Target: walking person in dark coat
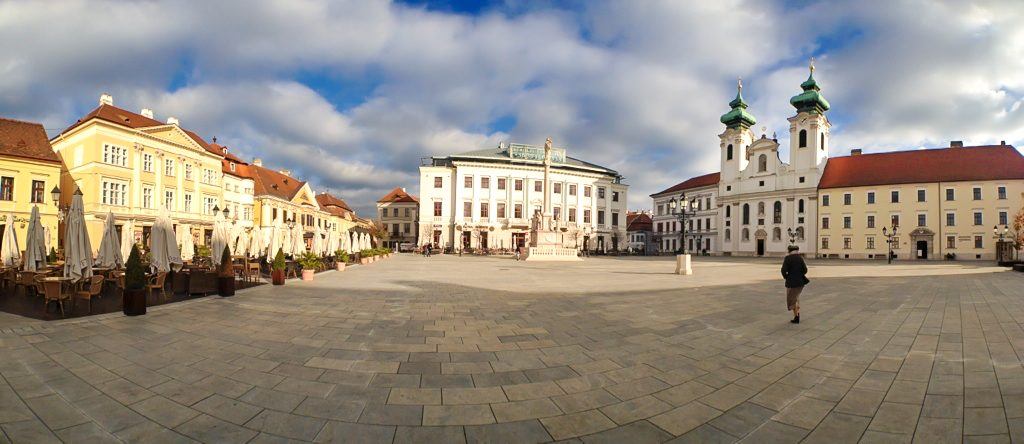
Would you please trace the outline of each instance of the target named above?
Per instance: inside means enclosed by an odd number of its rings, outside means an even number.
[[[808,271],[806,264],[799,252],[799,248],[795,245],[791,245],[787,248],[789,253],[785,258],[782,265],[781,272],[785,280],[787,306],[789,310],[793,311],[794,317],[790,322],[798,324],[800,321],[800,313],[799,298],[804,286],[810,282],[806,275]]]

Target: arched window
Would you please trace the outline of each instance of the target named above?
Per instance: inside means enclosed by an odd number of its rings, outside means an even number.
[[[749,241],[749,230],[746,228],[745,227],[742,231],[742,238],[740,238],[744,241]]]
[[[823,132],[820,136],[820,143],[819,147],[821,150],[825,150],[825,145],[824,134]]]
[[[731,206],[727,205],[726,204],[725,211],[725,217],[727,218],[731,217]]]
[[[727,147],[727,151],[726,156],[727,154],[727,160],[732,160],[733,158],[733,145],[731,144],[730,143]]]
[[[782,232],[781,233],[781,228],[777,227],[773,229],[773,235],[772,237],[773,241],[780,241]]]
[[[802,199],[801,198],[798,202],[798,212],[800,213],[804,213],[804,200]]]
[[[759,202],[758,205],[758,216],[763,216],[765,213],[765,206],[764,202]]]
[[[807,131],[805,130],[800,130],[799,135],[799,147],[806,147],[807,145]]]
[[[804,231],[803,227],[799,227],[795,230],[796,232],[796,236],[797,240],[803,240],[804,238]]]
[[[742,223],[745,225],[749,224],[750,212],[750,205],[745,203],[743,206],[742,217]]]
[[[782,223],[782,206],[781,201],[776,201],[773,206],[773,223],[778,224]]]
[[[759,156],[758,165],[758,171],[761,172],[765,172],[767,168],[767,157],[764,153]]]
[[[728,241],[731,239],[731,234],[730,229],[725,229],[724,236],[725,240]]]

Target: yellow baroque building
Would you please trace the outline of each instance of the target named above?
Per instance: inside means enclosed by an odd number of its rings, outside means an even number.
[[[326,230],[331,220],[331,213],[320,208],[317,198],[307,182],[295,178],[286,170],[277,171],[264,167],[261,159],[256,158],[249,167],[254,185],[254,202],[255,226],[265,230],[274,226],[276,221],[284,225],[291,221],[302,225],[307,249],[311,247],[313,234],[318,226]]]
[[[149,233],[156,216],[165,210],[175,224],[189,224],[196,230],[211,230],[215,219],[213,208],[222,202],[223,190],[222,156],[197,134],[183,128],[175,117],[167,117],[166,122],[156,121],[152,110],[144,109],[136,113],[113,106],[113,97],[104,93],[98,106],[51,140],[53,148],[63,161],[64,169],[61,176],[62,206],[68,205],[76,187],[83,193],[86,223],[94,251],[99,248],[104,221],[109,211],[113,212],[119,230],[126,220],[134,220],[136,241],[148,244]],[[200,242],[208,236],[199,236]]]
[[[42,224],[47,233],[48,246],[56,246],[58,231],[58,211],[51,197],[51,190],[59,183],[61,172],[61,161],[52,149],[42,124],[0,118],[0,225],[0,241],[4,230],[12,228],[6,225],[7,215],[14,215],[14,227],[20,246],[23,252],[28,222],[33,206],[38,206]]]
[[[896,236],[892,238],[894,256],[898,259],[941,259],[946,258],[996,260],[998,236],[993,232],[1012,225],[1012,220],[1024,203],[1024,156],[1011,145],[997,145],[965,147],[955,142],[948,148],[866,154],[854,149],[850,156],[830,158],[819,183],[818,192],[818,256],[840,258],[886,259],[889,249],[883,226],[888,234],[897,225]]]

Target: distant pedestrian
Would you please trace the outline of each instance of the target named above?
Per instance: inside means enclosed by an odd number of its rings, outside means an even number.
[[[515,250],[515,259],[516,261],[520,261],[521,253],[521,247],[519,247],[517,246]]]
[[[810,282],[806,275],[808,271],[806,264],[799,252],[799,247],[791,244],[788,248],[788,253],[782,264],[781,273],[785,280],[787,305],[787,309],[793,312],[794,316],[791,322],[799,325],[800,319],[800,312],[799,297],[804,287]]]

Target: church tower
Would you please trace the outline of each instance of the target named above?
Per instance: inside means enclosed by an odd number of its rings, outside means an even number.
[[[729,103],[731,110],[721,116],[720,121],[726,125],[726,129],[720,136],[721,159],[720,164],[721,182],[731,182],[740,178],[742,172],[748,164],[747,149],[751,143],[753,136],[749,128],[756,123],[755,117],[746,110],[747,106],[742,96],[742,81],[738,78],[737,87],[737,96]]]
[[[813,76],[814,72],[814,61],[812,57],[809,66],[810,73],[808,79],[801,84],[802,92],[790,99],[790,103],[794,106],[797,112],[795,116],[788,119],[790,123],[790,165],[796,171],[805,171],[818,169],[818,176],[823,169],[828,157],[830,123],[824,113],[830,109],[830,105],[820,92],[820,88]]]

